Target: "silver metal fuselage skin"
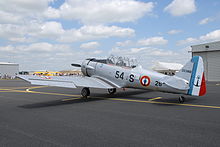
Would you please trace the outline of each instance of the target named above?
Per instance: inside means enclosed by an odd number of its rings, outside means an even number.
[[[186,94],[187,94],[187,90],[180,90],[166,85],[166,84],[161,82],[161,79],[168,77],[167,75],[144,69],[140,66],[138,66],[134,68],[117,66],[112,64],[108,64],[90,61],[89,60],[85,60],[82,64],[81,70],[85,76],[95,77],[100,79],[113,85],[117,88],[117,87],[143,89],[148,89],[171,93]],[[146,84],[142,84],[144,80],[141,79],[144,77],[148,77]]]

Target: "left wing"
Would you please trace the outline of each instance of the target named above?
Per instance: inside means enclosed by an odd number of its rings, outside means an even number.
[[[19,75],[18,77],[33,84],[38,85],[44,85],[61,87],[72,88],[82,87],[99,88],[105,89],[116,88],[120,88],[116,85],[106,81],[99,78],[92,77],[78,76],[42,76],[24,75]]]

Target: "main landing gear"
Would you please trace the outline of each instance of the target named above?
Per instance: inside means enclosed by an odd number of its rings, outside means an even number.
[[[179,98],[179,102],[182,103],[186,102],[185,101],[185,97],[184,96],[180,96]]]
[[[90,96],[90,91],[88,87],[85,87],[81,90],[81,94],[83,98],[88,98],[86,97]]]
[[[108,89],[108,93],[110,94],[114,94],[116,92],[116,88],[111,88],[113,89]]]
[[[82,98],[88,98],[86,97],[90,96],[90,91],[88,87],[84,87],[81,91],[81,94]],[[110,94],[114,94],[116,92],[116,88],[110,88],[112,89],[108,89],[108,93]]]

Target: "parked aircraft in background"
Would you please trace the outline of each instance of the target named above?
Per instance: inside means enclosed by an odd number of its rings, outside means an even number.
[[[83,98],[87,98],[90,94],[90,88],[96,88],[107,89],[109,94],[112,94],[116,92],[116,88],[128,88],[145,89],[149,89],[158,91],[171,93],[180,94],[179,99],[180,102],[183,103],[185,99],[183,95],[203,96],[206,92],[206,86],[204,74],[203,59],[199,56],[195,56],[183,66],[183,68],[173,76],[166,75],[144,69],[136,63],[134,59],[120,57],[111,56],[106,59],[101,59],[91,58],[87,59],[81,64],[72,64],[72,66],[81,67],[81,70],[84,76],[40,76],[20,75],[19,77],[34,84],[39,85],[45,85],[63,87],[73,88],[82,87],[81,94]]]

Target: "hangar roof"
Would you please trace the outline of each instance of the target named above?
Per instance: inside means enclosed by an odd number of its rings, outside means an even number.
[[[220,41],[215,41],[217,42],[203,43],[205,44],[193,45],[191,46],[192,50],[192,52],[203,52],[214,51],[219,50],[220,52]]]
[[[0,65],[20,65],[18,63],[14,63],[4,62],[0,62]]]

